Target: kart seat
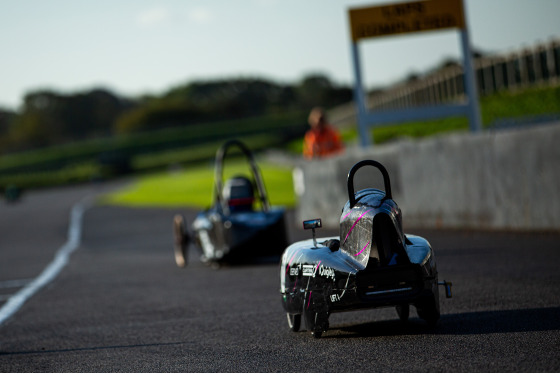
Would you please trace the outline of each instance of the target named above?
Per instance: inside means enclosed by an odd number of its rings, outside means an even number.
[[[375,257],[378,257],[377,261],[370,261],[373,267],[377,262],[383,266],[387,266],[410,263],[408,257],[402,243],[398,239],[398,235],[392,222],[386,214],[378,214],[375,218],[373,224],[373,240],[377,250],[370,253]]]
[[[225,184],[223,190],[223,194],[224,198],[228,203],[231,212],[244,212],[253,210],[254,196],[254,191],[252,182],[247,178],[243,176],[237,176],[228,180]]]

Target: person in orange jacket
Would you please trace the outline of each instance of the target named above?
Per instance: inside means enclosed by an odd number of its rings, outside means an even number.
[[[339,134],[327,121],[323,108],[316,107],[311,110],[308,120],[311,129],[305,134],[303,152],[304,157],[308,159],[319,158],[336,154],[345,150]]]

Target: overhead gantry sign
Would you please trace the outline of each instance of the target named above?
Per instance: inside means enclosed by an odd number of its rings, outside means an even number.
[[[471,131],[475,132],[481,129],[480,112],[478,106],[478,95],[475,84],[471,53],[468,32],[464,13],[462,0],[429,0],[354,9],[350,9],[349,12],[355,80],[354,94],[357,108],[357,116],[362,146],[369,146],[371,137],[366,128],[388,123],[399,123],[412,120],[434,119],[457,115],[465,115],[469,117]],[[412,108],[396,111],[368,112],[362,83],[358,44],[361,39],[437,30],[457,28],[460,32],[463,56],[464,80],[468,102],[462,104],[446,105]]]

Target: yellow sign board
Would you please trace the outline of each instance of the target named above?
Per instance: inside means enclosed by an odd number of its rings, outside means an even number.
[[[427,0],[363,8],[349,10],[350,22],[353,41],[366,38],[433,30],[452,28],[464,29],[465,25],[462,0]]]

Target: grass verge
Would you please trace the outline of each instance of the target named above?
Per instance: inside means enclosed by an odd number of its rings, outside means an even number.
[[[213,197],[214,173],[213,164],[207,163],[185,169],[160,172],[141,176],[129,186],[119,191],[105,195],[99,202],[106,204],[140,207],[166,207],[179,206],[203,209],[211,206]],[[296,202],[293,189],[291,168],[265,162],[259,164],[271,205],[278,205],[288,207],[294,207]],[[245,161],[237,159],[227,163],[224,167],[224,181],[235,175],[252,175]]]

